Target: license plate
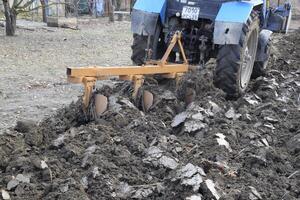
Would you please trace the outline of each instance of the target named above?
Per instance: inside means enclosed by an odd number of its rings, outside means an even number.
[[[200,10],[200,8],[196,7],[184,6],[182,10],[182,14],[181,17],[183,19],[188,19],[197,21],[199,16]]]

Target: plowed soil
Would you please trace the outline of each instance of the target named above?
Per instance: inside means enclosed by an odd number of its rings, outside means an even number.
[[[87,121],[81,110],[81,99],[45,118],[39,124],[20,120],[14,130],[0,136],[0,187],[3,193],[7,191],[12,199],[140,199],[212,199],[239,200],[274,199],[295,200],[300,198],[300,71],[300,31],[285,36],[279,35],[274,36],[272,55],[266,76],[252,80],[247,94],[236,101],[228,101],[220,90],[213,87],[212,80],[214,62],[209,63],[206,68],[198,72],[186,75],[185,79],[195,90],[197,95],[193,102],[187,106],[181,101],[171,82],[157,85],[154,80],[145,86],[155,94],[155,104],[147,113],[143,112],[133,104],[127,92],[127,83],[114,81],[102,87],[110,88],[108,111],[93,121]]]

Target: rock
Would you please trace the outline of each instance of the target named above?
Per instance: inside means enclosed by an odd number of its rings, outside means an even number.
[[[181,179],[185,178],[189,178],[198,173],[203,176],[207,176],[206,175],[204,171],[201,167],[196,166],[190,163],[188,163],[188,164],[184,166],[179,170],[178,170],[177,174],[177,178]]]
[[[276,119],[271,117],[264,117],[264,121],[265,120],[271,123],[276,123],[280,121]]]
[[[146,152],[147,156],[147,157],[143,159],[143,162],[146,163],[151,163],[155,166],[161,165],[165,167],[170,169],[174,169],[178,166],[178,162],[173,158],[163,155],[163,152],[159,147],[155,146],[151,146],[151,148],[150,146]]]
[[[210,110],[211,108],[211,110],[214,114],[219,113],[222,109],[215,103],[211,101],[209,101],[209,103],[211,107]]]
[[[115,190],[115,196],[122,199],[128,199],[134,191],[134,189],[126,183],[124,182],[120,182],[120,185],[117,186]]]
[[[204,116],[200,113],[197,113],[193,115],[190,117],[194,120],[200,120],[200,121],[204,120]]]
[[[261,195],[259,193],[254,187],[250,186],[249,187],[251,191],[251,193],[249,195],[249,199],[254,200],[261,199],[259,200],[263,199]]]
[[[264,127],[270,128],[269,129],[273,130],[277,129],[270,123],[266,123],[265,122]]]
[[[189,133],[190,133],[203,129],[208,125],[204,123],[203,122],[190,120],[191,121],[187,121],[184,125],[185,130],[184,128],[184,130]]]
[[[88,181],[87,177],[85,176],[81,178],[80,182],[83,187],[83,188],[87,189],[89,184]]]
[[[46,162],[42,160],[40,166],[41,164],[41,169],[45,169],[49,167],[48,166]]]
[[[247,95],[243,97],[246,102],[251,105],[257,105],[260,103],[256,100],[252,99],[252,96],[248,95]]]
[[[183,179],[181,183],[182,185],[191,186],[193,187],[193,191],[195,192],[199,190],[200,186],[200,185],[203,181],[202,176],[201,178],[200,174],[197,174],[195,175],[190,178]]]
[[[52,145],[55,147],[59,147],[63,145],[64,144],[65,136],[63,133],[62,135],[58,135],[60,136],[52,142]]]
[[[10,200],[11,199],[9,193],[6,191],[2,189],[1,191],[2,197],[3,200]]]
[[[9,181],[7,185],[7,189],[10,190],[11,190],[17,187],[20,182],[21,181],[15,180],[17,179],[13,179]]]
[[[185,122],[186,118],[187,118],[187,114],[186,112],[182,112],[182,113],[177,114],[173,120],[171,125],[173,128],[178,126],[182,123]]]
[[[98,167],[94,167],[92,172],[93,176],[93,178],[95,178],[100,175],[99,170],[99,168]]]
[[[234,109],[232,106],[225,114],[225,116],[226,118],[235,120],[241,117],[241,114],[236,114]]]
[[[62,184],[62,186],[61,184],[59,188],[62,193],[64,193],[68,191],[69,189],[69,185],[67,184]]]
[[[220,146],[224,146],[229,150],[227,151],[232,152],[232,150],[229,143],[225,140],[225,138],[226,136],[221,133],[217,133],[216,136],[218,137],[217,140],[217,141]]]
[[[178,162],[174,159],[170,157],[164,156],[163,156],[159,159],[159,163],[165,167],[170,169],[174,169],[177,168],[178,164]]]
[[[163,152],[159,147],[155,146],[151,146],[147,151],[147,155],[153,158],[160,158],[162,156],[162,152]]]
[[[26,183],[30,183],[30,176],[21,174],[19,174],[16,176],[16,180],[18,180],[20,182]]]
[[[212,180],[208,179],[206,179],[204,184],[201,184],[201,185],[203,188],[205,192],[209,192],[210,193],[205,195],[209,195],[208,196],[215,199],[218,200],[220,199],[220,196],[218,192],[216,191],[214,182]]]
[[[27,133],[33,131],[36,127],[36,123],[34,121],[30,120],[21,120],[23,121],[18,121],[15,127],[13,128],[17,131],[23,133]]]
[[[172,181],[181,180],[181,184],[186,186],[190,186],[194,188],[192,189],[197,192],[200,187],[200,186],[203,181],[202,176],[204,176],[206,175],[203,169],[190,163],[188,163],[188,164],[182,167],[178,170],[177,169],[176,175],[172,180]]]
[[[153,189],[147,188],[140,188],[142,189],[138,189],[132,197],[134,199],[144,199],[148,197],[153,193]]]
[[[202,198],[203,197],[199,194],[195,195],[193,195],[189,197],[186,198],[186,200],[201,200]]]

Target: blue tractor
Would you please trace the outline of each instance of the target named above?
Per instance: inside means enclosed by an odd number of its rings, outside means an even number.
[[[215,86],[221,89],[226,93],[228,97],[240,97],[245,91],[251,77],[257,77],[263,75],[267,66],[270,54],[270,40],[272,32],[281,32],[286,33],[289,27],[292,11],[290,2],[285,2],[281,5],[278,3],[276,7],[271,7],[270,0],[178,0],[137,0],[134,5],[132,12],[132,26],[133,38],[132,53],[131,60],[137,65],[143,65],[147,60],[154,59],[160,59],[164,54],[174,34],[179,30],[182,34],[182,41],[185,53],[189,63],[202,66],[211,58],[216,58],[216,66],[214,74],[214,82]],[[179,48],[174,48],[169,58],[170,62],[178,63],[182,62]]]

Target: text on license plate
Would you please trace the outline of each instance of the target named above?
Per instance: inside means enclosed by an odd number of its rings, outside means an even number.
[[[182,10],[182,13],[181,18],[184,19],[196,20],[197,21],[199,16],[200,10],[200,9],[201,8],[197,7],[184,6]]]

